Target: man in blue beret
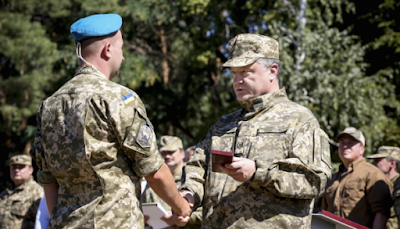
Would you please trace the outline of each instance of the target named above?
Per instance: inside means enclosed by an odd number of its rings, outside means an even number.
[[[49,228],[144,228],[144,219],[141,209],[140,198],[142,177],[146,178],[147,182],[160,197],[173,208],[178,217],[178,225],[188,221],[191,212],[190,205],[178,192],[172,175],[158,151],[153,126],[147,117],[145,108],[137,93],[109,80],[116,76],[124,59],[122,50],[123,42],[121,32],[122,18],[115,14],[96,14],[81,19],[71,25],[71,32],[76,41],[76,49],[81,65],[75,76],[42,103],[37,115],[38,127],[34,144],[30,152],[39,167],[38,180],[44,187],[47,204],[51,216]]]

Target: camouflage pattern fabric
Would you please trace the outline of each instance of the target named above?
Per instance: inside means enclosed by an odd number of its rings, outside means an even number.
[[[366,158],[370,159],[379,158],[383,158],[390,157],[400,161],[400,149],[399,147],[385,146],[381,146],[380,148],[379,146],[377,153],[369,156]]]
[[[183,149],[183,145],[182,140],[179,138],[180,137],[164,135],[166,136],[162,136],[160,140],[160,147],[159,151],[161,152],[166,151],[175,151],[179,149]]]
[[[284,89],[249,100],[242,104],[244,108],[230,114],[222,116],[220,120],[211,127],[206,137],[199,142],[192,158],[185,166],[185,176],[180,190],[190,190],[195,194],[196,206],[203,206],[203,228],[251,228],[255,229],[262,228],[310,228],[313,205],[313,199],[323,194],[327,180],[331,177],[331,164],[328,137],[320,128],[318,122],[314,116],[308,109],[289,100]],[[243,183],[237,181],[223,173],[217,173],[211,172],[211,153],[212,147],[225,151],[233,151],[236,157],[248,158],[256,162],[257,169],[252,179]]]
[[[30,229],[34,228],[37,209],[38,209],[40,201],[43,195],[43,188],[31,178],[28,181],[18,186],[13,189],[7,189],[3,191],[0,195],[0,229]]]
[[[167,204],[160,198],[158,196],[151,187],[147,184],[142,194],[141,201],[143,203],[148,203],[157,202],[161,203],[165,210],[170,211],[171,207]],[[201,227],[202,217],[202,208],[199,208],[195,211],[194,211],[190,217],[190,219],[186,226],[182,227],[174,226],[167,227],[166,229],[184,228],[185,229],[197,229]],[[177,188],[181,185],[181,182],[182,172],[180,172],[176,174],[175,173],[174,178]]]
[[[19,154],[21,155],[16,155],[10,158],[9,165],[18,164],[23,165],[27,165],[31,166],[32,164],[32,160],[31,156],[25,154],[25,155],[23,154]]]
[[[396,189],[400,189],[400,174],[397,174],[396,176],[391,179],[391,181],[393,184],[394,188],[392,197],[393,201],[393,205],[390,210],[390,217],[388,220],[386,227],[388,229],[398,229],[399,227],[399,223],[398,225],[399,220],[398,217],[400,216],[399,212],[400,213],[399,208],[396,212],[396,208],[399,203],[396,203],[396,202],[399,197],[396,197],[395,194],[397,192]],[[397,188],[396,186],[397,184]]]
[[[400,179],[397,179],[394,184],[394,188],[392,198],[393,196],[393,204],[394,210],[398,219],[399,222],[400,220]]]
[[[42,184],[59,184],[58,201],[53,210],[50,221],[49,228],[110,228],[144,228],[144,221],[140,201],[141,181],[142,177],[157,171],[164,161],[157,149],[156,138],[151,124],[146,115],[145,107],[136,93],[131,90],[106,79],[102,73],[92,67],[82,67],[73,78],[42,103],[37,116],[38,129],[31,153],[39,168],[38,174],[38,181]]]
[[[240,34],[232,38],[229,42],[229,51],[231,55],[232,59],[229,60],[222,65],[224,68],[229,67],[241,67],[249,65],[255,62],[260,58],[268,58],[279,59],[279,46],[278,41],[272,38],[265,36],[257,34]]]

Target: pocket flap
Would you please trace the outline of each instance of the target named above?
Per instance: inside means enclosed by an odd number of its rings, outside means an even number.
[[[258,133],[284,133],[288,130],[289,126],[290,125],[261,125],[258,130]]]

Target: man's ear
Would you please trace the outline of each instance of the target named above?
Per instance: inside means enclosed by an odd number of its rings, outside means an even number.
[[[32,175],[34,170],[33,166],[28,166],[28,170],[30,174],[31,175]]]
[[[108,59],[112,58],[111,57],[111,44],[110,42],[106,42],[106,44],[105,42],[103,48],[101,52],[102,56]]]
[[[362,155],[363,157],[365,150],[365,146],[361,145],[363,146],[360,146],[360,155]]]
[[[269,77],[271,81],[274,79],[276,79],[279,69],[279,66],[276,64],[272,64],[270,67],[270,72]]]
[[[392,158],[390,162],[390,163],[392,166],[392,167],[397,169],[396,166],[396,159]]]
[[[181,149],[181,152],[182,160],[186,159],[185,158],[185,150]]]

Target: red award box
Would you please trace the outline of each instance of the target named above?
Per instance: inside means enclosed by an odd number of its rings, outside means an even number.
[[[212,150],[212,172],[218,172],[225,173],[221,170],[220,166],[224,166],[227,163],[231,163],[233,159],[234,153],[232,152],[222,151],[216,150]]]

